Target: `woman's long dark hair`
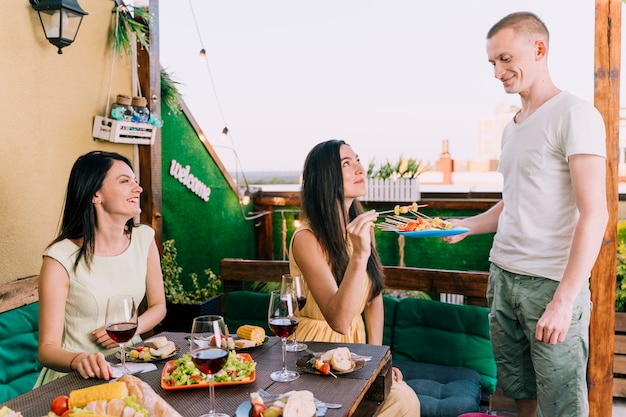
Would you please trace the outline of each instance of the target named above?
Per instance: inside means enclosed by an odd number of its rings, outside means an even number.
[[[305,161],[302,180],[302,209],[304,218],[307,219],[312,231],[322,246],[330,262],[332,272],[339,285],[342,280],[349,262],[349,255],[347,245],[347,232],[345,232],[347,224],[364,211],[360,201],[355,199],[346,215],[344,211],[344,188],[340,152],[341,145],[348,145],[342,140],[330,140],[316,145],[309,153]],[[370,299],[380,294],[384,286],[383,268],[372,240],[371,254],[368,260],[367,271],[373,287]]]
[[[82,245],[79,250],[74,266],[75,269],[83,257],[88,268],[94,256],[95,240],[95,227],[97,223],[96,214],[93,203],[93,197],[102,186],[104,178],[113,164],[114,160],[122,161],[132,169],[131,162],[125,157],[117,153],[98,151],[93,151],[79,157],[74,164],[71,171],[66,192],[64,207],[59,234],[50,245],[65,239],[82,239]],[[125,233],[131,236],[134,221],[131,217],[126,224]]]

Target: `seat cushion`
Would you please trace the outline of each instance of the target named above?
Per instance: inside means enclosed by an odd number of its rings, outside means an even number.
[[[409,386],[416,392],[421,404],[421,417],[456,417],[464,413],[480,411],[481,389],[481,378],[478,372],[468,368],[448,366],[406,361],[394,361],[393,365],[402,371],[404,379]]]
[[[230,332],[234,334],[239,326],[246,324],[259,326],[265,329],[267,334],[272,334],[269,328],[267,320],[267,314],[270,295],[266,293],[247,291],[233,291],[225,293],[225,310],[224,317]]]
[[[395,314],[395,324],[393,332],[392,349],[394,362],[398,360],[409,361],[473,369],[481,375],[483,390],[488,393],[495,392],[497,380],[496,366],[491,345],[489,330],[488,308],[483,307],[449,304],[437,301],[407,298],[399,301]]]
[[[42,368],[37,359],[38,331],[38,301],[0,314],[0,365],[0,404],[16,396],[31,390]]]

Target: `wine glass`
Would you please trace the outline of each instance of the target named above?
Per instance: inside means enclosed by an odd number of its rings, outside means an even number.
[[[128,373],[125,360],[126,354],[124,350],[124,344],[134,336],[138,325],[138,316],[136,306],[133,297],[127,294],[109,297],[107,303],[105,319],[105,325],[108,336],[120,345],[121,370],[124,375]]]
[[[297,300],[294,291],[284,291],[276,290],[271,292],[268,313],[268,323],[269,327],[275,335],[281,337],[282,353],[282,370],[273,372],[270,376],[271,379],[278,382],[286,382],[293,381],[299,378],[299,373],[295,371],[286,370],[286,343],[287,337],[291,335],[297,327],[299,322],[299,312]]]
[[[190,340],[190,347],[191,357],[194,364],[201,372],[208,376],[209,382],[210,412],[200,417],[229,417],[227,414],[215,412],[214,374],[220,371],[226,363],[229,352],[227,346],[228,329],[222,316],[216,315],[204,315],[193,318]]]
[[[301,312],[307,301],[307,285],[303,276],[299,275],[293,276],[289,274],[282,275],[281,287],[281,291],[286,291],[293,290],[295,293],[299,309]],[[302,351],[308,348],[307,344],[297,342],[296,330],[294,330],[293,337],[288,339],[286,347],[286,351],[295,352]]]

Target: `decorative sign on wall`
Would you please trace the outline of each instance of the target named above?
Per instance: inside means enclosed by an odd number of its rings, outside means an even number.
[[[196,177],[190,173],[191,169],[189,165],[183,167],[180,163],[173,159],[171,163],[169,172],[171,176],[177,180],[200,198],[208,203],[211,192],[211,188],[206,185]]]

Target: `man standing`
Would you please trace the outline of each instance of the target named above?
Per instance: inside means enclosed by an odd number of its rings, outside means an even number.
[[[550,78],[547,62],[549,33],[544,23],[533,13],[519,12],[504,17],[490,29],[487,35],[487,54],[496,78],[501,81],[506,93],[520,95],[521,109],[504,129],[499,170],[504,178],[502,200],[485,213],[452,222],[470,229],[467,234],[444,238],[448,243],[456,243],[468,235],[496,232],[490,254],[491,267],[487,297],[491,311],[490,318],[492,344],[498,368],[498,376],[505,395],[515,400],[519,416],[568,417],[587,416],[589,412],[586,379],[590,306],[589,276],[598,254],[608,219],[605,189],[606,164],[605,126],[599,112],[590,104],[555,86]]]

